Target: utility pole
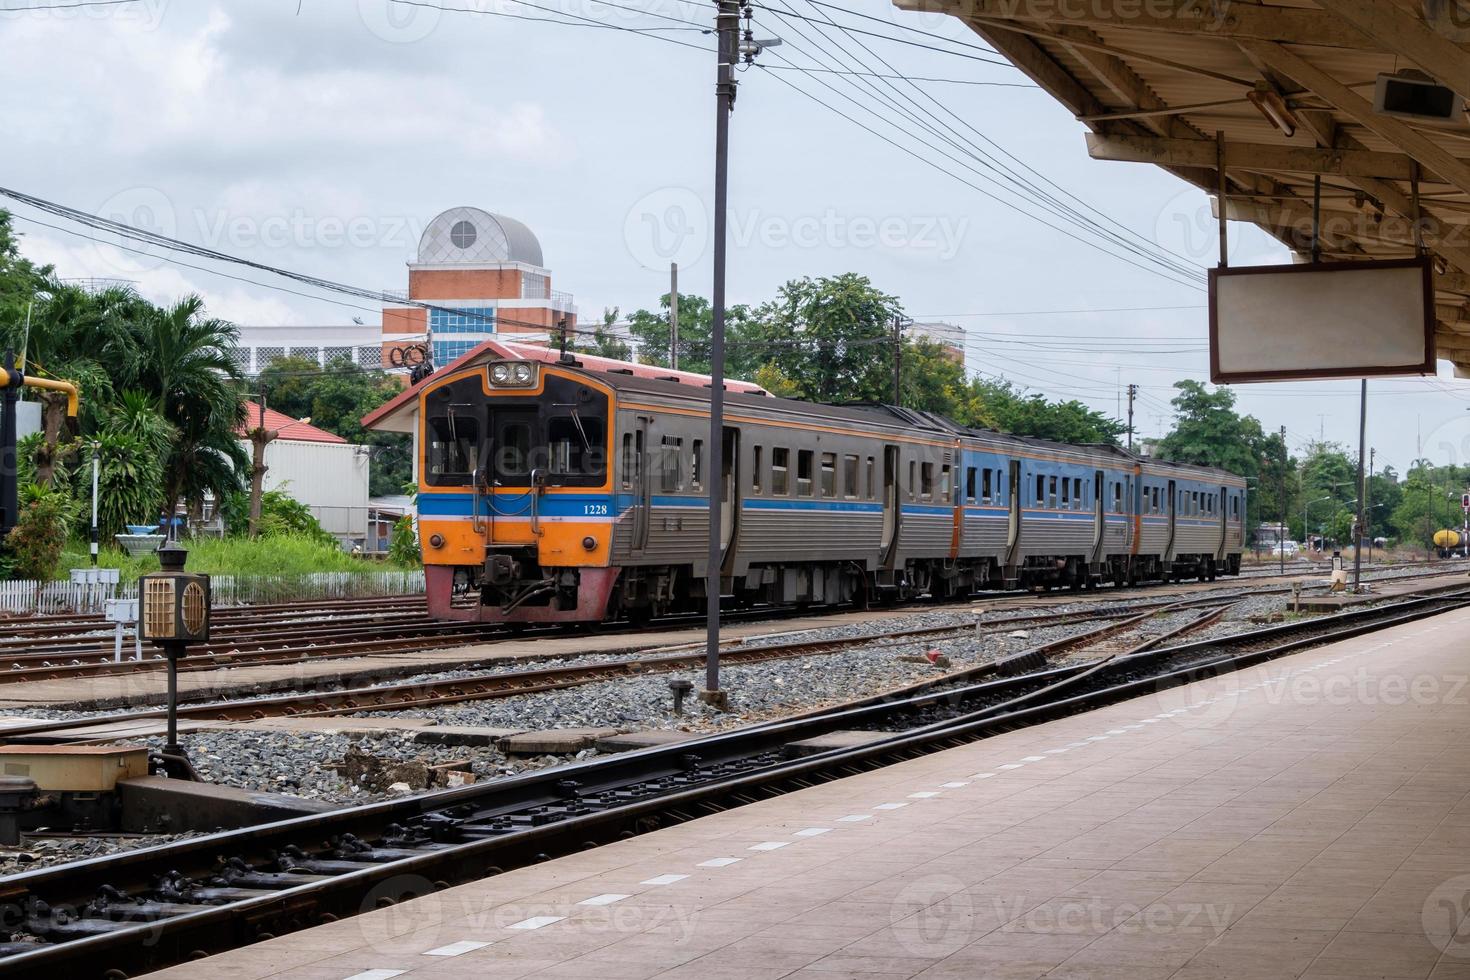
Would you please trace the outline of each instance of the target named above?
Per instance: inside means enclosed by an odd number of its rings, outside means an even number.
[[[1138,388],[1138,384],[1130,383],[1127,388],[1127,447],[1129,452],[1133,452],[1134,430],[1134,403]]]
[[[1376,448],[1369,447],[1369,467],[1368,480],[1365,491],[1365,496],[1371,496],[1371,482],[1375,469],[1375,462]],[[1372,560],[1373,536],[1369,525],[1365,530],[1368,542],[1368,559],[1370,565]],[[1372,507],[1370,498],[1367,504],[1366,511],[1370,526]]]
[[[901,335],[902,323],[901,317],[895,314],[893,321],[893,362],[894,366],[893,389],[893,404],[900,407],[902,403],[901,385],[902,377],[902,339]]]
[[[678,270],[677,263],[671,262],[670,275],[671,284],[670,289],[670,368],[678,371],[679,364],[678,357],[679,341],[678,318],[679,297],[678,288]]]
[[[1319,443],[1325,441],[1325,413],[1319,413]]]
[[[267,430],[265,424],[267,393],[263,386],[259,396],[258,426],[248,433],[252,446],[252,455],[251,484],[248,529],[249,537],[254,538],[258,536],[261,517],[263,489],[263,478],[268,468],[265,462],[266,446],[280,435],[277,430]]]
[[[720,687],[719,664],[720,606],[722,587],[722,548],[723,438],[726,241],[728,174],[729,119],[737,95],[734,68],[738,53],[738,32],[742,0],[716,0],[717,71],[712,312],[710,368],[711,383],[709,436],[706,445],[711,465],[707,466],[708,504],[708,544],[706,578],[706,682],[700,698],[713,706],[723,707],[729,699]]]
[[[1283,453],[1281,476],[1281,494],[1279,518],[1278,537],[1279,571],[1284,576],[1285,562],[1285,520],[1288,504],[1286,466],[1289,456],[1286,450],[1286,428],[1283,424],[1279,430]]]
[[[1357,513],[1355,522],[1353,588],[1354,592],[1361,592],[1362,540],[1366,520],[1365,499],[1367,486],[1365,472],[1366,414],[1367,378],[1361,380],[1360,395],[1360,414],[1359,449],[1357,467]]]

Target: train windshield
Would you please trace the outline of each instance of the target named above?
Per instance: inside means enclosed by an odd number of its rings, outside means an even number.
[[[544,391],[533,399],[490,398],[487,408],[492,436],[491,457],[496,484],[505,487],[530,487],[534,474],[538,474],[546,487],[596,487],[607,481],[608,398],[568,377],[547,376]]]
[[[478,466],[480,447],[480,427],[476,413],[468,405],[449,405],[445,414],[428,419],[428,437],[426,479],[432,485],[467,485]]]

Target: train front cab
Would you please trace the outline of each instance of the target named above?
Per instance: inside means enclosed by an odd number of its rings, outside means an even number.
[[[608,562],[615,504],[612,492],[611,419],[615,416],[613,390],[569,367],[527,361],[498,361],[451,374],[428,385],[420,395],[418,501],[420,540],[431,616],[484,621],[597,621],[603,618],[617,573]]]

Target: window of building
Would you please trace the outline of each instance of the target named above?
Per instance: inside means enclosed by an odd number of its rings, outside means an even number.
[[[355,360],[358,366],[372,370],[380,370],[383,366],[383,360],[382,349],[380,345],[364,345],[356,348]]]
[[[771,492],[776,495],[786,495],[789,491],[789,473],[788,469],[789,455],[789,449],[777,447],[772,450]]]
[[[797,464],[797,492],[799,496],[812,496],[813,490],[813,450],[799,450]]]
[[[476,241],[478,236],[474,225],[465,219],[455,223],[450,230],[450,238],[453,245],[462,250],[471,247]]]
[[[820,484],[821,497],[828,498],[835,496],[836,489],[835,485],[836,479],[836,455],[832,453],[823,453],[821,457]]]
[[[843,483],[844,496],[851,499],[859,497],[861,488],[859,484],[859,456],[850,454],[844,456]]]

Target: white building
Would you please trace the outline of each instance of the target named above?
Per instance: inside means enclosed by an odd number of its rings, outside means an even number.
[[[280,490],[306,506],[324,528],[348,548],[358,544],[366,547],[369,534],[369,450],[326,431],[267,408],[263,427],[280,435],[266,446],[265,454],[266,471],[263,482],[264,490]],[[249,401],[247,420],[239,433],[247,454],[254,451],[245,433],[260,425],[260,405]]]

